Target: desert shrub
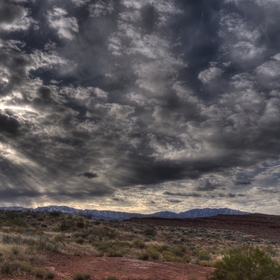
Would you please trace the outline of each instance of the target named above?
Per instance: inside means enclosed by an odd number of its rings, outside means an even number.
[[[55,275],[55,273],[51,271],[46,271],[45,278],[48,279],[54,279]]]
[[[200,266],[206,266],[204,267],[209,266],[209,261],[205,260],[200,260],[199,263]]]
[[[181,246],[173,246],[169,248],[169,251],[174,255],[178,257],[183,257],[185,255],[185,251],[186,251],[185,247]]]
[[[11,250],[14,255],[18,255],[20,251],[19,247],[17,246],[13,246],[11,249]]]
[[[115,276],[109,276],[105,279],[108,280],[118,280],[120,279]]]
[[[44,278],[46,274],[46,270],[45,269],[40,267],[36,267],[35,269],[34,267],[33,274],[38,278]]]
[[[191,260],[191,259],[190,255],[186,254],[185,254],[183,258],[182,257],[183,262],[189,263]]]
[[[73,279],[74,280],[86,280],[90,279],[90,274],[87,273],[77,272],[75,274],[74,272]]]
[[[156,229],[152,227],[149,227],[144,230],[144,234],[147,236],[154,237],[157,235],[157,230]]]
[[[80,228],[84,228],[85,226],[84,222],[82,221],[78,221],[76,224],[77,227]]]
[[[135,248],[144,249],[145,247],[146,246],[144,241],[140,240],[135,240],[133,243],[133,245]]]
[[[168,251],[164,251],[162,254],[162,255],[164,259],[165,260],[171,262],[183,262],[183,259],[179,257],[175,256],[170,252]]]
[[[60,234],[58,235],[56,235],[53,240],[58,243],[61,242],[63,245],[64,243],[64,236]]]
[[[68,223],[62,222],[64,223],[61,223],[60,227],[59,225],[59,230],[62,231],[67,231],[71,229],[71,225]]]
[[[77,237],[76,243],[79,244],[83,244],[85,240],[81,237],[79,237],[78,239]]]
[[[107,241],[109,242],[105,242],[95,243],[96,248],[104,254],[106,254],[108,255],[112,249],[113,250],[119,252],[123,254],[123,253],[125,249],[130,247],[130,243],[129,242],[113,241]]]
[[[195,254],[196,254],[198,261],[204,260],[209,261],[210,259],[210,254],[207,250],[203,249],[198,249],[200,250],[196,250]]]
[[[15,261],[5,261],[1,263],[0,270],[1,274],[7,275],[11,275],[15,273],[20,267],[20,263],[19,263]]]
[[[123,253],[122,252],[117,250],[112,249],[110,250],[109,250],[107,254],[109,258],[110,257],[122,257],[123,255]]]
[[[162,244],[159,250],[160,252],[167,251],[169,250],[169,246],[167,244],[163,244],[163,246]]]
[[[196,274],[192,274],[188,276],[188,280],[198,280],[199,278]]]
[[[269,255],[274,256],[275,256],[277,251],[276,251],[274,247],[270,245],[268,245],[265,249],[265,250]]]
[[[59,252],[59,248],[56,243],[50,240],[46,237],[41,237],[37,238],[36,245],[37,249],[41,250],[42,251]]]
[[[148,260],[150,256],[149,255],[147,252],[142,252],[144,253],[140,254],[138,258],[141,260]]]
[[[61,214],[61,212],[57,211],[52,211],[54,212],[49,212],[49,215],[52,217],[59,217]]]
[[[149,248],[147,251],[147,252],[149,256],[149,258],[154,259],[152,260],[156,260],[159,259],[160,255],[154,248]]]
[[[243,247],[231,250],[225,255],[223,259],[216,264],[216,270],[212,274],[209,280],[237,280],[241,279],[260,280],[275,280],[280,279],[280,265],[276,262],[266,253],[260,249],[256,247],[248,247]]]
[[[29,225],[22,219],[15,219],[14,221],[13,219],[13,223],[16,227],[17,226],[25,228]]]
[[[31,270],[31,266],[30,262],[22,262],[20,265],[21,270],[28,272],[32,271]]]
[[[50,240],[46,237],[40,236],[30,236],[14,235],[10,234],[12,235],[3,235],[2,237],[2,241],[4,244],[23,245],[23,244],[34,247],[38,250],[43,251],[58,252],[59,250],[58,245],[54,242]]]
[[[109,230],[111,231],[106,231],[106,235],[109,239],[113,239],[117,238],[118,234],[119,235],[118,231],[114,230]]]

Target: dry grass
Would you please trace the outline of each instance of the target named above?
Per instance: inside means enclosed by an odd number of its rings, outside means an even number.
[[[267,251],[276,260],[280,260],[280,244],[273,244],[268,240],[253,238],[243,233],[227,230],[222,230],[157,226],[148,226],[137,224],[109,221],[97,221],[74,215],[59,213],[44,213],[0,211],[0,271],[4,274],[10,274],[31,273],[45,261],[46,254],[59,252],[71,255],[90,255],[114,257],[126,257],[145,260],[159,260],[171,262],[189,262],[206,266],[213,266],[216,260],[220,259],[224,252],[230,248],[242,245],[250,245],[257,246]]]

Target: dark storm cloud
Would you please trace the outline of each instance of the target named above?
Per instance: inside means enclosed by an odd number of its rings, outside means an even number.
[[[16,135],[19,131],[20,125],[18,121],[14,118],[9,116],[0,114],[0,131],[5,134],[6,133],[9,135]]]
[[[23,14],[23,10],[20,6],[10,3],[10,1],[3,0],[0,4],[0,24],[3,23],[12,23],[22,16]]]
[[[213,191],[220,187],[220,184],[216,183],[218,182],[213,182],[209,180],[206,180],[203,185],[201,185],[196,189],[199,191]]]
[[[98,177],[97,174],[90,172],[85,172],[77,176],[83,176],[89,179],[92,179]]]
[[[246,197],[246,195],[242,194],[228,193],[229,194],[227,194],[221,193],[217,194],[217,196],[214,195],[210,197],[214,198],[216,197],[223,198],[236,198],[240,197],[238,198]]]
[[[181,200],[173,199],[168,199],[168,202],[177,204],[178,203],[183,202]]]
[[[237,181],[236,180],[235,185],[249,185],[252,183],[249,181]]]
[[[156,207],[164,207],[156,199],[156,195],[180,196],[204,205],[211,195],[224,207],[223,200],[243,198],[243,190],[252,201],[258,201],[264,192],[259,187],[263,185],[268,197],[277,184],[280,147],[280,101],[279,2],[271,0],[265,1],[238,0],[215,1],[105,0],[92,1],[82,0],[39,1],[1,1],[0,7],[0,159],[3,163],[1,171],[1,188],[4,198],[26,196],[26,203],[39,202],[48,203],[60,196],[60,201],[74,201],[78,203],[95,203],[98,197],[108,197],[121,205],[127,196],[137,193],[139,205],[145,205],[145,193],[152,189],[150,201],[156,201]],[[175,198],[164,201],[171,205],[181,200]],[[105,200],[98,202],[100,206],[105,205]]]
[[[197,193],[188,193],[174,192],[166,191],[162,194],[166,195],[177,196],[193,197],[201,197],[201,195]]]
[[[116,198],[112,198],[113,201],[122,202],[123,202],[125,201],[121,198],[120,198],[114,197]]]

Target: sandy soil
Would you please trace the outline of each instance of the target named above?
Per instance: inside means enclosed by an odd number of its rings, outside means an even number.
[[[91,277],[91,280],[102,280],[111,275],[115,276],[122,280],[187,280],[189,275],[196,274],[199,280],[206,280],[206,276],[210,274],[213,270],[213,268],[203,267],[190,264],[185,264],[173,263],[158,261],[148,261],[134,260],[126,258],[110,258],[106,257],[84,256],[80,257],[63,255],[52,255],[48,257],[48,261],[44,267],[49,270],[54,271],[56,275],[54,279],[58,280],[67,279],[72,279],[71,276],[76,272],[90,273]],[[25,275],[27,276],[15,277],[4,277],[0,279],[6,280],[35,279],[35,276]]]

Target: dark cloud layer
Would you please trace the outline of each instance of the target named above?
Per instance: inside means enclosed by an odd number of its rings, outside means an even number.
[[[183,211],[193,207],[230,207],[248,211],[278,213],[278,201],[275,195],[279,191],[280,117],[280,55],[279,16],[280,4],[274,0],[216,0],[212,1],[154,0],[94,0],[22,1],[4,0],[0,4],[0,203],[29,205],[59,203],[85,208],[98,208],[149,212],[161,210]]]

